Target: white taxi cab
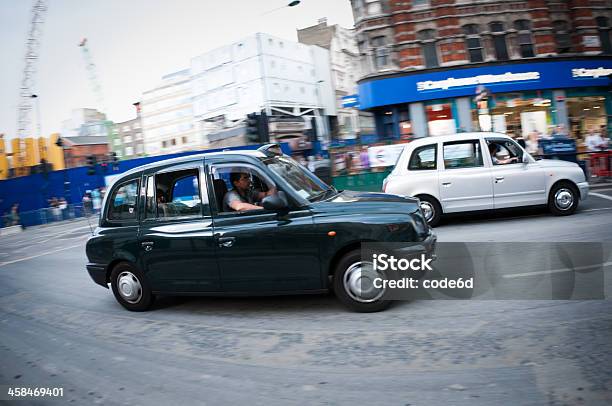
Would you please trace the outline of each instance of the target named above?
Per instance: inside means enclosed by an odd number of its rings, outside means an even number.
[[[511,138],[503,134],[483,132],[422,138],[412,142],[405,147],[393,170],[383,183],[383,192],[418,197],[425,217],[431,226],[437,225],[442,215],[448,213],[537,205],[546,205],[554,215],[568,215],[574,213],[580,201],[587,198],[589,188],[582,170],[576,163],[559,160],[536,160]]]

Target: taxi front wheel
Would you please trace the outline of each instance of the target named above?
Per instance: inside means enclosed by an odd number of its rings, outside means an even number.
[[[137,268],[126,262],[122,262],[115,266],[111,274],[110,280],[113,293],[116,299],[122,306],[131,311],[145,311],[149,309],[153,303],[155,297],[152,293],[151,289],[143,273]]]
[[[576,211],[579,201],[579,193],[576,187],[570,183],[566,182],[561,182],[555,185],[554,185],[550,192],[548,202],[548,207],[552,214],[558,216],[571,215]]]
[[[384,300],[385,288],[376,288],[377,284],[373,283],[376,278],[384,278],[384,275],[374,269],[371,262],[362,260],[360,250],[354,250],[343,257],[338,264],[334,273],[333,290],[337,297],[345,306],[354,311],[359,312],[376,312],[386,309],[392,303],[388,300]]]

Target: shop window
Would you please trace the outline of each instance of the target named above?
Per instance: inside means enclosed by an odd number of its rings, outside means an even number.
[[[504,26],[502,22],[493,22],[489,24],[491,32],[493,33],[493,42],[495,51],[496,59],[499,61],[504,61],[509,59],[506,41],[506,36],[504,30]]]
[[[426,111],[428,123],[428,131],[431,136],[435,136],[452,134],[456,132],[455,122],[453,118],[451,104],[434,104],[426,107]]]
[[[412,0],[412,3],[413,7],[424,7],[429,6],[430,0]]]
[[[438,67],[439,65],[435,39],[436,39],[436,30],[422,30],[417,33],[417,37],[422,42],[421,46],[423,54],[423,58],[425,62],[425,66],[428,68]]]
[[[608,18],[604,17],[597,17],[596,20],[599,32],[600,43],[601,45],[602,53],[607,54],[612,54],[612,45],[610,37],[610,31],[609,22]]]
[[[518,31],[518,42],[520,50],[521,57],[526,58],[534,57],[535,55],[532,37],[531,32],[530,22],[527,20],[517,20],[514,24],[515,29]]]
[[[467,36],[465,42],[468,53],[470,62],[481,62],[484,60],[481,39],[479,35],[479,29],[478,25],[474,24],[470,24],[463,27],[464,34]]]
[[[553,22],[553,29],[555,33],[555,39],[557,46],[557,52],[560,54],[567,53],[571,52],[571,39],[569,31],[569,25],[567,21],[559,20]]]

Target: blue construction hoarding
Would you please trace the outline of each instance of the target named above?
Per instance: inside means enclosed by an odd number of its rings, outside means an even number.
[[[161,160],[207,152],[215,152],[225,150],[232,150],[257,149],[259,145],[246,146],[200,151],[193,151],[168,155],[155,156],[119,161],[118,170],[113,171],[110,164],[105,171],[101,165],[97,165],[96,175],[87,175],[88,167],[80,167],[57,171],[53,171],[46,174],[37,174],[0,181],[0,216],[9,213],[12,205],[18,202],[21,213],[48,207],[48,199],[55,197],[59,198],[64,197],[69,204],[80,204],[85,191],[105,186],[105,176],[116,175],[136,167]],[[66,197],[65,190],[65,181],[70,182],[70,195]],[[285,143],[280,145],[285,153],[290,154],[289,145]]]

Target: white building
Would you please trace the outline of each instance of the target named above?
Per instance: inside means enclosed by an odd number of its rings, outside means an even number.
[[[359,112],[357,107],[345,107],[348,98],[357,94],[357,79],[361,76],[359,54],[354,30],[335,25],[327,25],[327,20],[323,17],[316,25],[297,30],[298,39],[301,43],[320,46],[329,50],[332,81],[333,90],[334,88],[337,110],[338,134],[339,138],[356,138],[359,132]]]
[[[141,103],[142,128],[144,136],[144,147],[146,155],[155,155],[172,153],[200,148],[200,141],[196,136],[194,125],[192,99],[191,92],[190,71],[186,69],[164,76],[161,83],[154,89],[144,92]]]
[[[102,113],[95,109],[89,108],[81,108],[72,110],[70,118],[62,121],[61,135],[64,137],[79,136],[108,136],[107,125],[108,125],[105,114]]]
[[[194,117],[197,122],[203,146],[209,146],[219,140],[218,134],[236,135],[236,131],[219,131],[225,129],[240,126],[248,113],[265,111],[270,118],[271,138],[275,140],[301,136],[311,125],[311,117],[316,117],[318,134],[326,139],[329,132],[329,124],[323,117],[336,115],[328,50],[278,38],[262,33],[257,33],[242,40],[213,50],[192,59],[191,66]]]

